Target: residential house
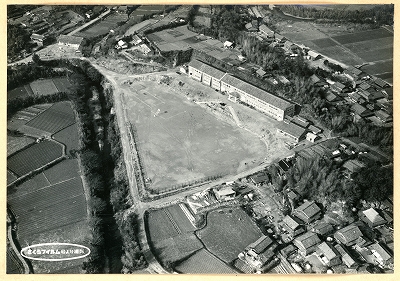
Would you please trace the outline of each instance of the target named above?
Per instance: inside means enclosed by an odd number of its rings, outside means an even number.
[[[132,36],[132,38],[131,43],[136,46],[137,45],[138,45],[144,41],[136,34]]]
[[[262,184],[270,182],[270,179],[268,174],[264,173],[260,173],[250,176],[250,179],[253,184],[257,186],[261,186]]]
[[[393,120],[393,119],[392,115],[391,115],[386,112],[382,110],[380,110],[375,112],[376,117],[383,123],[385,123],[392,122]]]
[[[292,244],[290,244],[288,245],[282,249],[281,248],[280,252],[282,255],[282,256],[286,258],[297,250],[297,248]]]
[[[290,82],[285,76],[279,75],[277,77],[280,82],[285,85],[290,84]]]
[[[249,244],[245,249],[245,250],[238,255],[238,258],[242,260],[253,268],[258,271],[262,271],[263,267],[273,258],[275,254],[274,252],[277,246],[276,242],[269,237],[262,235],[258,240],[253,243]]]
[[[246,29],[250,32],[257,32],[258,30],[258,21],[256,20],[254,20],[250,22],[245,25]]]
[[[346,85],[343,84],[339,82],[335,82],[334,84],[330,85],[331,90],[337,93],[342,93],[347,89]]]
[[[305,232],[306,232],[306,228],[302,221],[294,216],[286,215],[283,219],[280,225],[284,232],[286,232],[292,239],[297,236]]]
[[[33,33],[30,37],[31,40],[39,46],[43,46],[44,45],[46,40],[46,36],[44,35]]]
[[[343,74],[347,76],[349,79],[354,80],[358,79],[359,75],[363,72],[362,71],[352,66],[349,66],[348,68],[343,71]]]
[[[301,197],[295,190],[291,190],[287,192],[287,196],[290,201],[293,201],[293,203],[297,203],[300,199]]]
[[[234,45],[234,43],[229,41],[225,41],[223,46],[224,46],[225,49],[233,49]]]
[[[312,50],[309,50],[307,54],[307,55],[311,57],[312,60],[317,60],[323,57],[318,53]]]
[[[329,91],[328,91],[325,97],[326,100],[331,103],[336,103],[342,101],[342,98],[334,94],[333,92]]]
[[[371,116],[374,114],[373,112],[369,110],[365,107],[357,103],[351,107],[351,111],[357,116],[360,118],[363,118]]]
[[[297,143],[304,139],[306,133],[306,129],[299,126],[293,123],[281,122],[277,124],[277,132],[282,135],[288,137],[295,143]]]
[[[358,264],[356,261],[348,251],[345,247],[339,244],[337,244],[334,246],[341,256],[342,262],[349,268],[354,268],[358,266]]]
[[[382,267],[387,268],[393,268],[393,256],[391,252],[383,247],[380,243],[377,242],[367,247],[372,253],[372,254],[375,258],[376,264]]]
[[[386,220],[373,208],[369,208],[369,209],[362,211],[360,215],[360,219],[370,226],[371,228],[374,227],[385,224],[386,222]]]
[[[364,81],[363,81],[357,86],[361,89],[364,90],[369,90],[367,89],[371,88],[371,86],[368,82]]]
[[[334,237],[337,241],[347,246],[351,246],[357,243],[357,239],[363,235],[360,229],[355,225],[349,225],[335,232]]]
[[[382,91],[378,91],[372,87],[366,90],[360,90],[358,91],[360,95],[370,102],[373,102],[380,99],[385,97]]]
[[[360,161],[355,159],[353,159],[346,161],[342,166],[342,168],[346,169],[342,173],[346,176],[344,177],[350,178],[357,172],[361,169],[365,167],[365,164]]]
[[[389,87],[391,88],[386,88],[381,90],[382,93],[387,100],[392,101],[393,99],[393,87]]]
[[[320,86],[321,87],[327,85],[328,83],[323,79],[314,74],[310,77],[311,82],[316,86]]]
[[[283,36],[277,33],[275,33],[275,41],[279,43],[284,43],[287,39]]]
[[[245,249],[245,251],[250,252],[250,251],[255,253],[255,254],[259,255],[263,253],[267,250],[269,250],[274,251],[277,247],[278,246],[277,243],[268,236],[262,235],[259,239],[252,243],[248,245]]]
[[[306,140],[313,143],[318,139],[318,136],[310,132],[309,131],[306,135]]]
[[[267,73],[262,69],[264,68],[259,68],[256,72],[257,76],[261,78],[265,78]]]
[[[323,130],[313,125],[310,125],[308,128],[312,133],[317,134],[321,133],[322,131]]]
[[[388,83],[386,82],[380,78],[376,78],[374,81],[375,84],[382,88],[384,88],[390,85],[386,84]]]
[[[214,191],[215,197],[216,195],[217,200],[222,201],[227,201],[231,200],[235,198],[236,193],[232,188],[231,186],[225,186],[219,189]]]
[[[310,125],[310,121],[309,121],[306,119],[299,116],[295,116],[291,121],[291,122],[300,126],[304,128],[306,128]]]
[[[84,38],[82,37],[67,35],[60,35],[58,38],[58,44],[61,45],[68,46],[73,48],[76,50],[80,50],[82,47],[82,43],[83,45]]]
[[[321,210],[314,201],[307,201],[293,211],[293,215],[300,219],[305,223],[308,224],[318,219],[321,215]]]
[[[332,234],[334,230],[333,226],[329,223],[321,221],[319,221],[312,227],[311,231],[320,235],[321,236],[326,236]]]
[[[314,252],[318,245],[321,241],[316,233],[311,232],[307,232],[297,237],[293,240],[293,244],[299,249],[299,253],[304,256],[306,256]]]
[[[263,24],[259,26],[259,30],[261,33],[269,38],[274,38],[274,36],[275,32],[273,31],[264,24]]]
[[[341,264],[341,257],[339,251],[330,244],[326,242],[322,242],[322,243],[318,245],[315,251],[317,256],[323,264],[329,267],[330,267]]]

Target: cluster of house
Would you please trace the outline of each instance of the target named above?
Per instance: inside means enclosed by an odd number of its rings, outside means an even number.
[[[313,201],[307,201],[295,209],[290,215],[285,216],[280,224],[281,238],[286,246],[281,250],[281,254],[285,257],[289,256],[293,253],[297,252],[297,258],[304,260],[303,265],[307,264],[317,271],[328,268],[334,272],[353,272],[359,268],[366,264],[372,264],[383,269],[393,269],[393,250],[385,243],[389,240],[381,239],[377,239],[378,235],[371,235],[371,233],[379,233],[381,227],[385,227],[393,221],[392,214],[383,210],[378,211],[372,208],[360,211],[359,216],[360,220],[343,227],[343,225],[333,218],[335,214],[331,216],[327,215],[322,218],[322,209]]]
[[[199,211],[207,209],[215,208],[219,207],[223,203],[230,203],[234,204],[240,202],[236,199],[242,198],[248,201],[252,201],[254,197],[254,192],[252,188],[244,186],[240,186],[232,182],[228,182],[220,186],[210,189],[205,190],[191,195],[186,198],[186,202],[194,214],[197,214]]]
[[[341,83],[323,79],[314,74],[311,78],[311,80],[315,85],[325,87],[328,89],[325,99],[332,104],[341,104],[345,103],[352,104],[351,110],[355,121],[362,119],[372,122],[378,125],[390,124],[393,120],[393,87],[391,86],[380,78],[372,78],[357,68],[351,66],[342,72],[352,83],[351,88]]]
[[[258,110],[275,119],[281,121],[287,116],[293,116],[294,114],[295,105],[292,103],[282,98],[272,94],[234,76],[198,60],[192,60],[188,65],[188,75],[194,79],[199,81],[213,88],[218,91],[224,92],[228,95],[228,99],[234,102],[240,101],[254,107]]]

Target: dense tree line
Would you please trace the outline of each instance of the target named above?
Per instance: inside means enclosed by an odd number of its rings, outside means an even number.
[[[30,45],[30,36],[29,32],[20,25],[17,25],[7,24],[7,54],[8,58],[12,58],[16,56],[23,50],[29,47]]]
[[[369,24],[373,27],[378,27],[385,24],[388,25],[393,25],[394,9],[394,4],[388,5],[375,5],[371,7],[365,7],[356,10],[346,9],[346,5],[339,8],[340,6],[334,8],[318,9],[304,5],[280,5],[279,8],[282,11],[292,15],[307,18],[312,18],[320,20],[323,19],[338,22],[349,22],[354,23]]]
[[[392,167],[382,166],[377,163],[372,163],[359,171],[351,180],[343,176],[341,170],[341,165],[327,158],[307,159],[299,157],[293,167],[291,167],[287,173],[287,187],[296,189],[302,197],[319,202],[328,207],[333,203],[338,201],[342,201],[346,202],[348,211],[353,207],[358,205],[361,199],[372,203],[384,201],[389,195],[393,194],[393,172]]]

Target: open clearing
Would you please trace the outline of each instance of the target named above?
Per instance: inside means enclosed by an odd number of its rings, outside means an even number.
[[[206,227],[196,232],[198,236],[202,241],[208,250],[226,263],[230,263],[237,258],[238,254],[242,251],[251,243],[255,242],[262,234],[260,230],[247,214],[241,208],[224,208],[226,209],[215,210],[207,214],[207,223]]]
[[[146,177],[150,178],[151,182],[150,188],[160,190],[173,186],[218,175],[235,174],[258,165],[263,159],[266,152],[265,145],[252,134],[229,123],[223,122],[209,112],[185,98],[182,94],[178,94],[171,88],[153,81],[140,82],[134,81],[128,87],[129,94],[124,94],[124,102],[126,106],[126,112],[129,122],[137,128],[137,146],[143,162]],[[245,161],[250,165],[244,165]]]
[[[196,274],[236,274],[237,272],[232,268],[227,265],[209,252],[206,249],[202,249],[197,252],[176,266],[174,269],[181,273]]]
[[[59,144],[54,141],[46,140],[39,143],[33,145],[13,155],[7,159],[7,168],[19,176],[22,176],[30,172],[42,167],[51,162],[55,160],[63,155],[63,147]]]

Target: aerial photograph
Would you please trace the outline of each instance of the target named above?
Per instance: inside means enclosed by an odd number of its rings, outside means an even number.
[[[7,9],[7,101],[6,228],[6,274],[225,274],[303,275],[308,274],[394,274],[394,252],[393,193],[394,179],[393,94],[394,4],[168,5],[9,5]]]

